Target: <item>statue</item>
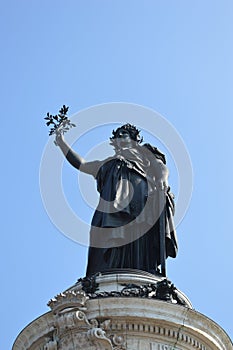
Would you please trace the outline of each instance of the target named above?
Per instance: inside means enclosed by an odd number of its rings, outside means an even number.
[[[97,182],[97,189],[100,194],[100,200],[92,220],[90,234],[90,242],[86,275],[90,276],[96,273],[117,269],[125,268],[142,270],[153,274],[160,273],[166,277],[165,261],[168,256],[176,258],[177,250],[177,242],[175,229],[173,221],[174,209],[174,203],[173,196],[168,185],[168,172],[165,157],[157,148],[147,144],[141,145],[142,141],[139,130],[131,124],[125,124],[113,131],[110,143],[115,148],[115,155],[111,156],[106,159],[87,162],[67,144],[63,136],[64,132],[59,132],[59,128],[51,132],[56,135],[55,143],[61,150],[70,164],[80,171],[93,176]],[[47,119],[51,121],[51,116],[47,116]]]

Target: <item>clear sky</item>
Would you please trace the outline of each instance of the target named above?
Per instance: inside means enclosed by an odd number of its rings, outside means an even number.
[[[85,272],[87,248],[81,246],[64,236],[51,222],[42,203],[39,184],[39,171],[42,154],[48,139],[48,132],[43,119],[47,112],[56,113],[62,104],[70,105],[70,114],[97,104],[113,102],[125,102],[139,104],[157,111],[171,123],[184,140],[192,161],[194,177],[193,195],[187,214],[177,229],[180,249],[177,259],[168,261],[168,276],[178,288],[188,296],[196,310],[213,319],[233,338],[232,305],[233,282],[232,275],[233,240],[232,235],[232,203],[233,191],[231,183],[233,176],[232,156],[233,74],[233,3],[229,0],[147,0],[143,1],[133,0],[86,0],[48,1],[11,0],[0,2],[1,70],[1,126],[2,130],[1,185],[1,292],[1,349],[10,349],[18,333],[30,322],[48,310],[47,301],[76,282]],[[80,196],[74,189],[77,184],[77,174],[70,166],[64,165],[64,187],[70,200],[79,211]],[[79,150],[87,152],[91,135]],[[101,134],[105,140],[109,136],[106,131]],[[92,210],[85,215],[91,217]]]

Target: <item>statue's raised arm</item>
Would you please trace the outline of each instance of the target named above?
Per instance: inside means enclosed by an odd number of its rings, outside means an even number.
[[[85,162],[84,158],[83,158],[76,152],[70,147],[64,139],[64,137],[61,133],[57,133],[55,143],[56,141],[57,146],[59,146],[64,155],[69,162],[72,166],[79,170],[82,163],[83,165]]]

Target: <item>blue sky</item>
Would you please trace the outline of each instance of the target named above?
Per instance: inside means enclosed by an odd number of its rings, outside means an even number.
[[[47,216],[40,194],[39,173],[41,158],[48,139],[48,133],[43,118],[47,112],[56,113],[62,104],[70,105],[70,115],[96,104],[115,102],[124,102],[137,104],[153,109],[165,117],[182,136],[193,162],[194,184],[192,200],[186,216],[177,228],[180,248],[177,259],[168,261],[168,278],[191,299],[195,309],[216,321],[232,338],[232,257],[233,253],[232,222],[232,199],[233,193],[231,182],[233,175],[232,157],[233,67],[233,3],[227,0],[218,1],[152,0],[140,1],[136,0],[48,1],[11,0],[0,4],[1,68],[2,142],[1,193],[2,233],[1,264],[2,336],[0,342],[2,349],[10,349],[18,333],[31,321],[48,310],[46,304],[50,298],[69,287],[85,273],[87,249],[75,243],[60,233]],[[64,187],[71,202],[79,208],[80,198],[73,189],[77,184],[77,174],[70,166],[64,165]],[[86,139],[79,151],[87,152],[90,139]],[[106,130],[101,137],[108,137]]]

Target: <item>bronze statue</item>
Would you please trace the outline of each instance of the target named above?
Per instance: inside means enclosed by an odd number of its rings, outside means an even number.
[[[96,273],[116,269],[126,268],[143,270],[153,274],[160,272],[165,276],[165,259],[169,256],[175,258],[177,253],[177,242],[175,229],[173,221],[174,209],[173,196],[168,185],[168,172],[165,157],[157,148],[147,144],[141,145],[142,140],[139,130],[131,124],[125,124],[114,131],[110,141],[115,150],[115,155],[103,160],[98,160],[87,162],[66,143],[61,133],[56,133],[56,142],[71,165],[83,172],[94,176],[97,182],[97,188],[100,195],[100,200],[93,217],[90,235],[90,243],[86,275],[90,276]]]

